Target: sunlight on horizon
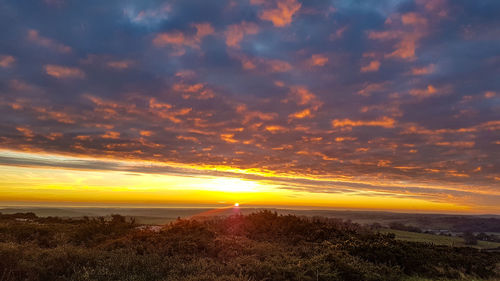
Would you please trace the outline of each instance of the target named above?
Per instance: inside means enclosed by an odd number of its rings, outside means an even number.
[[[125,171],[72,168],[23,166],[10,166],[0,165],[0,201],[12,201],[71,202],[80,203],[89,202],[105,204],[111,203],[148,204],[212,204],[219,205],[223,202],[238,202],[233,205],[237,206],[243,201],[246,205],[265,206],[285,206],[327,208],[343,208],[366,209],[424,211],[469,212],[470,208],[465,205],[434,201],[406,196],[394,196],[374,191],[338,192],[312,192],[291,186],[266,178],[259,180],[251,180],[237,177],[206,175],[161,174]],[[65,156],[49,155],[50,158],[59,158],[65,163],[77,160]]]

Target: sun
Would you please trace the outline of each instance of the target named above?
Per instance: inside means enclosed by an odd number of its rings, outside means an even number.
[[[239,207],[239,203],[235,203],[234,205],[235,207]]]

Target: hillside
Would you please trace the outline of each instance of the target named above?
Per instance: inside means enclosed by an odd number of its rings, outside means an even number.
[[[316,217],[310,218],[279,214],[268,211],[261,211],[253,214],[191,219],[180,219],[162,227],[142,226],[120,215],[81,219],[41,218],[32,213],[8,215],[0,215],[0,280],[333,280],[429,280],[440,279],[485,280],[499,278],[498,268],[500,254],[467,247],[453,247],[398,240],[391,234],[377,233],[357,224],[337,219]]]

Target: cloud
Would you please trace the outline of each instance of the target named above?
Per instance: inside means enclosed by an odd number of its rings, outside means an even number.
[[[396,58],[406,60],[412,60],[416,59],[416,50],[420,43],[421,39],[425,37],[428,33],[428,23],[427,19],[414,12],[411,12],[396,16],[396,18],[388,18],[385,24],[389,30],[379,31],[370,31],[367,38],[382,41],[396,41],[393,51],[385,54],[385,58]]]
[[[29,41],[57,52],[66,54],[71,52],[72,48],[63,44],[59,43],[52,39],[45,37],[41,36],[38,31],[34,29],[29,29],[31,30],[28,30],[27,38]]]
[[[234,134],[226,133],[228,134],[220,134],[220,138],[224,141],[230,143],[238,143],[239,141],[235,139],[234,138]]]
[[[290,91],[287,98],[281,101],[286,103],[292,101],[302,106],[307,105],[312,106],[313,109],[316,110],[323,104],[317,97],[316,95],[303,86],[291,86]]]
[[[179,83],[177,83],[173,85],[172,90],[178,92],[180,92],[182,96],[184,99],[188,99],[193,98],[203,100],[210,99],[215,97],[215,93],[205,85],[201,83],[191,84]]]
[[[357,93],[358,94],[362,96],[370,96],[372,93],[377,92],[383,91],[387,89],[389,83],[387,82],[382,82],[380,83],[370,83],[363,86]]]
[[[259,18],[263,20],[270,21],[272,22],[274,26],[279,27],[284,27],[290,25],[293,19],[294,14],[298,12],[301,8],[301,4],[296,0],[277,0],[276,4],[277,8],[271,8],[262,10],[259,14]],[[259,1],[254,1],[251,3],[258,4],[263,3]]]
[[[245,35],[254,35],[258,33],[259,29],[258,25],[254,23],[248,22],[243,21],[242,23],[229,25],[224,33],[226,39],[225,41],[227,46],[229,47],[240,48],[239,43],[243,40]]]
[[[418,76],[419,75],[428,75],[434,73],[435,69],[435,64],[429,64],[428,66],[418,67],[413,67],[411,70],[411,74],[414,75]]]
[[[438,94],[438,90],[432,85],[428,85],[426,88],[422,89],[413,89],[409,91],[410,95],[415,96],[422,98],[425,98],[433,96]]]
[[[272,133],[277,133],[284,132],[288,131],[288,129],[282,126],[278,125],[269,125],[265,127],[265,131],[266,130]]]
[[[105,64],[108,66],[108,67],[120,70],[123,70],[128,68],[134,64],[134,62],[130,60],[119,60],[117,61],[110,61]]]
[[[74,124],[76,121],[72,118],[70,114],[63,111],[59,111],[39,106],[34,106],[33,109],[38,115],[38,119],[43,120],[52,120],[65,124]]]
[[[270,72],[272,73],[287,72],[293,69],[292,65],[286,61],[281,60],[277,59],[270,59],[259,57],[251,57],[239,52],[231,52],[230,56],[240,61],[242,68],[246,70],[253,71],[263,72],[265,73]]]
[[[165,4],[165,5],[151,9],[137,10],[134,6],[129,6],[123,9],[123,14],[134,24],[150,26],[155,26],[168,19],[172,8],[170,4]]]
[[[9,55],[0,55],[0,67],[5,68],[11,67],[15,62],[16,60],[13,56]]]
[[[17,127],[16,130],[23,134],[25,137],[30,138],[34,137],[35,136],[34,132],[30,129],[26,127]]]
[[[487,91],[484,93],[484,97],[488,99],[492,98],[496,96],[496,93],[493,91]]]
[[[112,131],[108,131],[100,137],[103,137],[101,138],[110,139],[119,139],[120,137],[120,133],[118,132]]]
[[[189,47],[195,49],[199,49],[202,39],[207,36],[214,34],[214,30],[210,23],[196,23],[190,25],[197,31],[193,34],[186,34],[180,31],[176,30],[169,32],[165,32],[157,34],[153,39],[153,44],[157,47],[163,47],[170,46],[174,48],[174,52],[171,54],[178,56],[185,54],[185,47]]]
[[[196,33],[194,37],[194,41],[199,42],[206,36],[214,34],[214,29],[210,23],[203,22],[205,23],[196,23],[192,25],[196,28]]]
[[[45,72],[49,75],[56,78],[60,79],[73,78],[81,79],[85,78],[85,74],[81,69],[74,67],[69,67],[57,65],[50,65],[50,64],[44,66]]]
[[[179,45],[190,44],[186,42],[186,39],[183,33],[179,31],[175,31],[173,32],[157,34],[153,40],[153,42],[156,46],[161,47],[169,45]]]
[[[427,25],[428,22],[426,18],[422,17],[418,14],[414,12],[409,12],[411,13],[406,13],[402,15],[401,16],[401,20],[404,25],[413,25],[418,26],[418,25],[422,26]]]
[[[298,119],[311,118],[313,116],[310,109],[308,108],[305,109],[300,111],[299,111],[289,115],[289,118],[292,119]]]
[[[249,123],[249,122],[253,120],[266,121],[270,121],[276,119],[278,115],[275,113],[267,113],[256,110],[249,110],[245,104],[241,104],[236,107],[236,112],[242,116],[243,117],[242,124],[245,125]]]
[[[332,126],[335,127],[355,127],[370,126],[388,128],[394,128],[396,121],[392,118],[385,116],[375,120],[370,120],[364,121],[360,120],[342,119],[338,119],[332,120]]]
[[[416,3],[420,5],[424,6],[427,11],[430,12],[439,17],[447,17],[449,12],[448,9],[448,5],[447,0],[416,0]]]
[[[475,143],[474,141],[456,141],[452,142],[436,142],[435,145],[440,146],[446,146],[464,148],[469,148],[474,147]]]
[[[380,62],[375,60],[376,61],[372,61],[367,65],[361,67],[361,72],[371,72],[378,71],[380,67],[381,63]]]
[[[308,63],[312,66],[320,66],[318,67],[324,66],[328,63],[329,59],[326,55],[320,54],[313,54],[309,60]]]

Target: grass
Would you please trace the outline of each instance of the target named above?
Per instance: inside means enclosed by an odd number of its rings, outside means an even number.
[[[423,242],[432,243],[436,245],[444,245],[456,247],[467,247],[467,246],[480,249],[484,249],[495,248],[500,247],[500,243],[495,242],[483,241],[478,241],[478,244],[472,246],[466,245],[461,237],[447,236],[437,235],[431,234],[410,232],[398,230],[388,229],[383,229],[379,231],[382,233],[393,233],[396,235],[396,239],[407,241],[416,242]]]

